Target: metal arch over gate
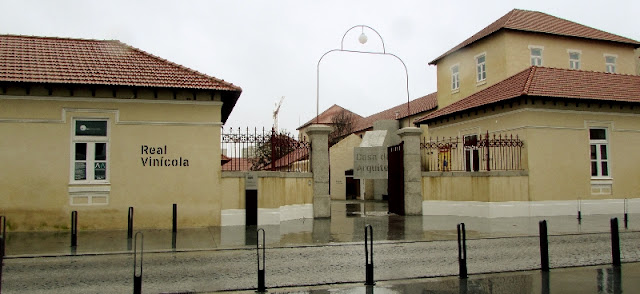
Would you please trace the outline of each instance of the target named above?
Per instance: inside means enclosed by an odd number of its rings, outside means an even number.
[[[388,201],[389,213],[394,213],[400,215],[405,215],[404,201],[405,203],[404,194],[404,167],[403,146],[404,142],[399,143],[401,144],[387,147],[388,163]]]

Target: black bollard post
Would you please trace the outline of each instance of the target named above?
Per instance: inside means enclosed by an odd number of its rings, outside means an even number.
[[[142,232],[137,232],[135,235],[134,249],[133,280],[133,294],[141,294],[142,285],[143,265],[143,241],[144,237]],[[138,253],[137,249],[138,241],[138,235],[140,235],[140,254],[139,252],[140,257],[139,268],[138,267]]]
[[[2,246],[1,250],[0,251],[0,256],[4,257],[6,252],[5,253],[6,237],[6,217],[4,216],[0,216],[0,246]]]
[[[541,270],[545,272],[549,272],[549,262],[548,241],[548,237],[547,224],[546,220],[544,220],[539,222],[540,242],[541,265]]]
[[[1,229],[0,236],[0,293],[2,293],[2,280],[3,262],[5,254],[6,229],[6,220],[5,216],[0,216],[0,231]]]
[[[610,221],[611,231],[612,256],[612,262],[614,266],[619,266],[621,265],[620,254],[620,247],[618,223],[618,219],[613,217]]]
[[[256,242],[257,258],[258,264],[257,262],[258,276],[258,286],[257,291],[262,293],[266,292],[265,279],[265,256],[266,244],[265,233],[264,229],[260,228],[256,232],[258,242]],[[260,232],[262,232],[262,268],[261,270],[260,253],[260,241],[259,243]]]
[[[582,219],[581,214],[581,200],[582,199],[578,198],[578,214],[577,218],[580,225]]]
[[[625,229],[628,229],[628,199],[625,198],[624,201],[624,223]]]
[[[172,227],[172,249],[176,250],[177,236],[177,204],[173,204],[173,208]]]
[[[464,222],[457,225],[458,239],[458,244],[459,254],[458,258],[459,264],[459,278],[464,279],[468,278],[466,261],[467,257],[466,248],[466,231]]]
[[[365,256],[366,278],[365,285],[370,286],[375,285],[374,278],[374,274],[373,251],[373,229],[371,225],[365,225],[365,252],[366,258]]]
[[[76,248],[77,246],[77,228],[78,220],[77,211],[72,211],[71,216],[71,246],[72,248]]]
[[[133,207],[129,207],[128,214],[128,224],[127,237],[128,239],[132,239],[133,237],[133,225],[134,209]]]
[[[133,214],[134,210],[133,207],[129,207],[128,214],[128,220],[127,239],[127,250],[132,250],[133,227]]]

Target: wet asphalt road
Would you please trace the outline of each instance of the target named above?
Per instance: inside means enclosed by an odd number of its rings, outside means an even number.
[[[110,255],[96,255],[5,259],[4,263],[2,293],[131,293],[133,285],[133,254],[114,254]],[[144,258],[143,281],[143,293],[181,293],[255,289],[257,285],[257,258],[255,249],[236,249],[186,252],[145,253]],[[364,282],[365,275],[364,246],[361,242],[323,246],[276,248],[266,248],[266,284],[268,288],[275,287],[351,282]],[[375,280],[388,280],[441,276],[453,276],[458,274],[457,241],[407,242],[382,241],[374,243]],[[470,274],[535,269],[540,268],[539,241],[538,237],[516,237],[508,238],[467,240],[468,268]],[[611,263],[611,243],[609,233],[593,234],[549,236],[551,268],[605,264]],[[622,262],[640,262],[640,232],[621,232]]]

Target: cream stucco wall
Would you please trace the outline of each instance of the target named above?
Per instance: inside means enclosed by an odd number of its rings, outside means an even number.
[[[579,50],[581,54],[581,70],[605,72],[605,54],[617,55],[616,72],[623,74],[638,74],[633,46],[616,43],[564,37],[552,35],[504,30],[478,41],[447,56],[438,61],[437,70],[438,105],[441,108],[503,80],[531,66],[529,46],[538,46],[543,48],[543,67],[569,68],[569,55],[567,50]],[[486,83],[477,83],[475,57],[482,53],[486,53],[486,64],[487,76]],[[451,90],[451,67],[459,64],[460,88],[456,91]]]
[[[612,199],[635,198],[640,187],[636,178],[640,172],[640,153],[634,152],[634,146],[640,143],[640,115],[637,110],[596,104],[578,104],[558,105],[554,107],[544,106],[539,102],[533,105],[530,103],[517,105],[512,108],[498,109],[494,112],[481,113],[439,125],[431,125],[429,131],[432,136],[459,136],[470,132],[485,133],[516,133],[524,142],[522,161],[524,171],[528,174],[527,193],[507,193],[508,189],[495,189],[490,195],[481,190],[496,184],[487,182],[487,187],[475,184],[472,178],[459,179],[455,177],[440,179],[435,184],[436,179],[423,180],[424,192],[433,194],[437,191],[444,191],[443,197],[449,200],[482,201],[519,201],[527,199],[533,201],[591,199]],[[609,159],[611,170],[611,179],[602,180],[592,179],[590,174],[589,127],[606,127],[609,132]],[[605,184],[611,182],[611,192],[592,191],[592,185]],[[451,186],[447,181],[458,181],[462,187]],[[461,191],[444,190],[434,187],[450,187]],[[424,194],[425,200],[435,197]],[[488,197],[474,195],[489,195]]]
[[[353,169],[354,161],[354,148],[359,146],[362,140],[358,135],[351,134],[340,141],[330,148],[329,152],[330,164],[330,191],[331,199],[346,200],[346,185],[345,170]]]
[[[29,97],[5,95],[0,97],[0,157],[0,214],[6,214],[10,230],[42,230],[61,229],[69,226],[69,215],[72,210],[78,210],[80,229],[126,229],[128,206],[135,207],[135,227],[171,227],[172,203],[178,204],[178,227],[190,227],[220,225],[220,111],[222,103],[214,101],[168,101],[130,100],[77,97]],[[74,118],[99,118],[108,120],[108,184],[83,185],[70,183],[72,174],[72,139]],[[105,203],[89,205],[81,197],[72,202],[69,194],[92,195],[91,189],[108,190],[108,197]],[[143,166],[141,158],[147,157],[189,160],[189,166]],[[160,155],[141,154],[143,145],[166,148],[166,154]]]

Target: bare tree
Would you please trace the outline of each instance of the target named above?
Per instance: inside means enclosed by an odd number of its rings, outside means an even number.
[[[329,135],[329,145],[331,146],[335,144],[340,141],[343,137],[348,135],[353,132],[353,117],[352,113],[345,110],[342,110],[331,118],[331,122],[333,130]]]

